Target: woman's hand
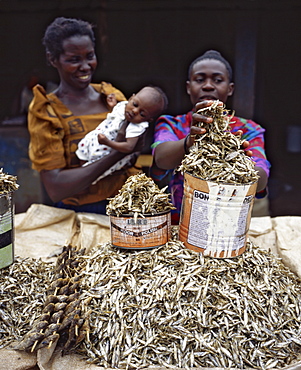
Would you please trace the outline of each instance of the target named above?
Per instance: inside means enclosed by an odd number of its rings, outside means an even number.
[[[251,157],[252,156],[252,152],[251,150],[247,150],[247,149],[249,145],[249,141],[245,140],[243,140],[241,144],[242,149],[244,149],[246,154],[246,155]],[[238,131],[234,133],[234,135],[239,136],[241,139],[242,134],[243,134],[242,130],[238,130]]]
[[[203,101],[196,104],[194,110],[197,113],[194,113],[192,117],[193,119],[192,125],[190,129],[190,132],[187,138],[186,143],[186,145],[187,151],[194,143],[196,135],[202,135],[206,133],[206,129],[195,126],[194,127],[194,123],[199,122],[201,122],[209,124],[214,120],[210,117],[205,116],[197,112],[201,109],[211,106],[213,103],[213,101],[205,100],[207,101]],[[250,156],[251,158],[252,154],[252,151],[248,150],[246,150],[249,145],[249,141],[243,141],[242,144],[242,149],[245,149],[246,155]],[[234,135],[241,137],[243,133],[241,130],[238,130]],[[224,103],[220,102],[221,106]]]
[[[195,126],[195,123],[201,122],[209,124],[213,122],[213,118],[205,116],[197,112],[201,109],[211,106],[213,103],[213,101],[206,101],[208,100],[197,103],[194,108],[194,112],[192,116],[192,124],[190,130],[190,132],[185,143],[186,145],[186,149],[188,150],[194,143],[196,135],[202,135],[206,133],[206,129],[204,128],[199,127]]]
[[[154,157],[154,161],[157,166],[162,169],[174,169],[180,164],[183,159],[184,155],[188,153],[188,149],[194,144],[195,135],[202,135],[207,131],[203,128],[201,128],[194,125],[197,122],[202,122],[209,123],[213,121],[213,119],[202,115],[195,112],[192,117],[192,123],[189,134],[184,138],[180,140],[176,141],[167,141],[162,143],[157,146],[155,152]],[[214,101],[204,101],[196,104],[194,111],[210,106]]]

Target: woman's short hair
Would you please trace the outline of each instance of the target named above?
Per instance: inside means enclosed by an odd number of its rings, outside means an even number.
[[[93,26],[88,22],[81,20],[72,18],[58,17],[48,26],[45,32],[43,39],[43,44],[45,47],[47,52],[49,52],[54,59],[58,59],[63,52],[63,42],[64,40],[73,36],[88,36],[95,46],[95,36],[93,30]]]

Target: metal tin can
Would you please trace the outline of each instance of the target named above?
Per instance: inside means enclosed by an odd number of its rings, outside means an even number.
[[[256,191],[257,183],[247,184],[220,184],[201,179],[188,173],[184,173],[184,193],[181,212],[179,234],[179,238],[187,248],[202,253],[207,256],[219,258],[226,258],[235,257],[243,253],[246,248],[247,234],[250,222],[252,209]]]
[[[111,239],[114,246],[125,249],[150,249],[158,247],[165,244],[169,241],[171,233],[171,220],[170,211],[164,212],[153,215],[147,215],[143,218],[140,217],[136,219],[131,215],[122,215],[118,216],[110,215]]]
[[[2,194],[0,196],[0,269],[4,268],[10,265],[14,262],[14,209],[13,194],[11,191],[10,193]]]

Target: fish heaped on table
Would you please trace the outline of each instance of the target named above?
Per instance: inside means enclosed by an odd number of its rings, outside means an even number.
[[[158,366],[166,368],[253,368],[260,369],[281,368],[297,360],[301,348],[300,333],[301,292],[299,279],[276,257],[269,252],[249,243],[246,251],[240,258],[230,259],[213,259],[185,248],[177,241],[172,241],[153,251],[140,251],[133,253],[117,250],[108,243],[92,251],[90,259],[82,273],[83,280],[86,286],[92,287],[87,294],[92,298],[89,307],[92,311],[90,318],[91,329],[89,342],[85,340],[80,350],[90,363],[109,368],[139,369],[147,367]]]
[[[40,314],[33,323],[33,328],[28,332],[24,336],[13,348],[17,350],[30,351],[34,351],[51,345],[62,337],[63,333],[67,338],[64,344],[64,352],[68,352],[71,348],[79,343],[85,336],[88,326],[86,321],[85,330],[82,326],[87,318],[82,312],[84,301],[80,298],[81,290],[81,279],[78,274],[79,260],[74,269],[74,263],[68,263],[75,260],[83,254],[82,250],[78,251],[70,245],[64,247],[62,253],[57,259],[56,267],[54,271],[53,281],[49,285],[44,305]]]
[[[159,248],[149,251],[128,252],[113,248],[109,243],[99,246],[86,255],[77,255],[81,271],[75,270],[69,277],[71,281],[81,281],[81,293],[85,302],[80,306],[76,304],[66,322],[66,343],[73,351],[84,356],[89,363],[110,368],[138,369],[155,366],[170,368],[192,368],[201,367],[273,369],[285,367],[296,362],[301,349],[300,333],[301,293],[301,281],[275,255],[250,243],[246,251],[239,259],[212,259],[183,247],[174,235],[174,240]],[[0,348],[22,337],[29,332],[20,349],[34,351],[50,345],[60,339],[62,326],[51,325],[62,323],[62,316],[51,313],[41,313],[45,302],[45,288],[53,279],[53,266],[40,260],[17,258],[16,263],[0,272],[0,319],[1,323]]]

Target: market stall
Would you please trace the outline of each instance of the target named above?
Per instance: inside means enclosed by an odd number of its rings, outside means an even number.
[[[33,204],[26,213],[15,215],[15,255],[35,260],[42,258],[44,261],[54,263],[66,243],[72,243],[80,248],[85,247],[88,254],[95,246],[101,248],[110,241],[110,230],[109,217],[90,214],[77,214],[72,211],[61,210],[40,204]],[[284,263],[297,275],[301,277],[300,265],[301,254],[299,246],[301,238],[301,217],[252,218],[248,237],[261,248],[272,251],[276,255],[282,258]],[[39,369],[43,370],[70,369],[98,369],[102,366],[89,364],[79,354],[69,353],[62,356],[61,350],[54,346],[50,348],[45,348],[32,353],[5,348],[0,350],[0,369],[11,370],[23,370]],[[288,368],[300,368],[300,363],[294,362],[297,364]]]
[[[222,110],[219,114],[220,134],[228,136],[216,143],[222,147],[219,156],[210,154],[211,140],[216,140],[216,135],[208,136],[208,169],[200,175],[194,174],[195,168],[204,170],[204,166],[194,164],[204,160],[204,153],[197,158],[205,146],[203,137],[182,163],[182,170],[194,180],[185,182],[180,225],[172,227],[170,213],[174,207],[164,189],[160,189],[144,174],[138,174],[130,177],[106,208],[109,217],[63,210],[35,203],[24,213],[15,215],[15,258],[13,263],[1,270],[0,313],[1,324],[0,343],[0,367],[6,370],[109,369],[173,368],[284,369],[301,369],[301,283],[301,217],[251,218],[252,203],[255,195],[257,175],[252,163],[240,148],[241,142],[224,129]],[[231,145],[225,145],[228,139]]]

